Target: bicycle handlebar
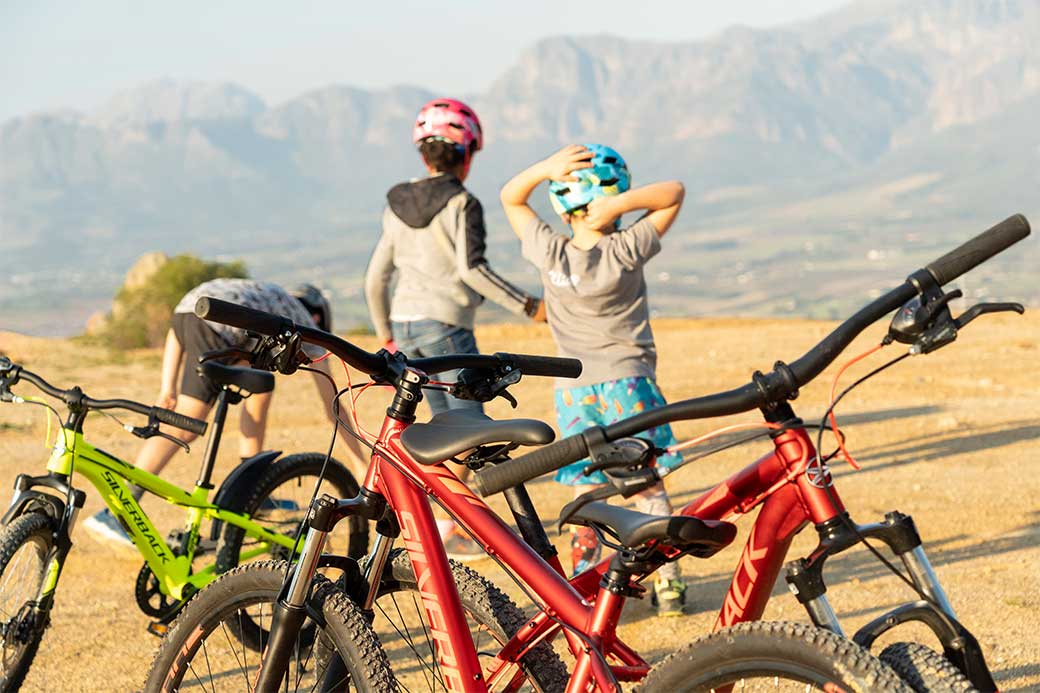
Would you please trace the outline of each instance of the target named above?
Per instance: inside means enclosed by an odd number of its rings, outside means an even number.
[[[214,298],[202,296],[195,305],[195,313],[199,318],[229,325],[267,336],[298,333],[302,341],[324,348],[358,370],[376,378],[385,377],[390,370],[393,356],[384,351],[374,353],[368,352],[337,336],[319,329],[297,324],[286,318]],[[575,359],[517,354],[498,353],[493,355],[477,354],[458,354],[406,360],[407,364],[426,373],[435,373],[466,368],[481,369],[494,369],[508,363],[527,375],[577,378],[581,371],[581,362]]]
[[[124,399],[97,400],[84,395],[79,388],[64,390],[55,387],[36,374],[14,365],[16,379],[28,381],[44,393],[60,400],[71,406],[78,406],[88,409],[98,410],[107,409],[123,409],[144,415],[166,424],[200,435],[204,434],[207,428],[207,422],[183,415],[171,410]]]
[[[190,417],[164,408],[156,407],[152,407],[151,412],[158,421],[201,435],[206,432],[207,422]]]
[[[1008,218],[929,264],[926,268],[940,285],[946,284],[962,275],[1031,234],[1028,220],[1020,213]]]
[[[905,303],[921,291],[916,274],[864,307],[840,325],[803,356],[787,366],[778,362],[772,373],[736,389],[674,403],[623,420],[601,429],[607,441],[613,441],[663,424],[681,420],[712,418],[746,412],[789,397],[820,374],[865,329]],[[514,459],[477,471],[473,477],[473,484],[481,496],[489,496],[553,471],[588,456],[589,445],[584,432],[560,440]],[[1030,227],[1025,217],[1017,213],[926,266],[927,273],[940,285],[953,280],[1029,235]]]

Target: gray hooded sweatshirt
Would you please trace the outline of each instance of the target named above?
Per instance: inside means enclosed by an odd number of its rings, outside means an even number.
[[[366,271],[365,291],[370,314],[378,337],[385,341],[391,339],[391,321],[409,321],[429,319],[469,329],[473,328],[476,309],[486,297],[515,314],[531,314],[538,303],[529,294],[511,284],[491,269],[485,257],[486,235],[482,206],[453,175],[441,174],[429,178],[399,184],[389,191],[382,221],[383,231]],[[390,283],[396,273],[397,283],[390,300]]]

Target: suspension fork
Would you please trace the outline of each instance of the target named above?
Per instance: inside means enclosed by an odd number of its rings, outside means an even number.
[[[823,576],[824,562],[831,556],[838,554],[859,543],[861,537],[876,539],[884,543],[900,558],[911,575],[914,584],[948,616],[956,617],[925,553],[912,518],[897,511],[886,513],[884,522],[865,525],[855,525],[846,512],[816,526],[821,541],[809,557],[790,562],[787,566],[786,579],[791,590],[805,607],[815,624],[842,635],[841,628],[825,597],[826,585]]]
[[[288,585],[284,585],[275,606],[268,646],[264,651],[254,690],[264,692],[277,690],[285,676],[289,660],[293,653],[293,640],[299,632],[307,615],[307,601],[315,574],[320,564],[323,550],[329,534],[339,521],[346,517],[357,515],[369,520],[385,516],[387,505],[383,496],[362,486],[357,497],[337,500],[326,494],[314,500],[307,515],[307,535],[301,552],[292,572]],[[388,553],[392,538],[384,544]],[[379,573],[373,578],[377,586]]]
[[[337,503],[328,494],[314,500],[309,512],[307,537],[287,587],[284,587],[275,605],[268,645],[262,656],[261,664],[254,686],[254,692],[278,691],[285,676],[293,650],[293,641],[300,631],[307,614],[306,604],[312,582],[331,527],[332,513]]]

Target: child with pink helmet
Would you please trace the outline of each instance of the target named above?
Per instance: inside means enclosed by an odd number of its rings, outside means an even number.
[[[442,97],[429,102],[420,109],[413,128],[413,142],[417,146],[429,176],[396,185],[389,191],[382,221],[383,230],[366,272],[365,290],[370,314],[379,338],[415,358],[454,353],[478,353],[473,329],[477,307],[487,298],[515,314],[545,321],[541,300],[512,284],[493,270],[485,257],[487,232],[481,203],[463,186],[475,153],[483,147],[483,130],[477,114],[463,102]],[[449,556],[462,560],[484,557],[481,548],[458,532],[451,520],[438,520]],[[451,410],[467,410],[472,416],[483,416],[481,403],[456,399],[442,392],[428,391],[425,396],[435,417]],[[439,377],[450,382],[456,374],[447,372]],[[395,275],[397,280],[391,296],[390,288]]]

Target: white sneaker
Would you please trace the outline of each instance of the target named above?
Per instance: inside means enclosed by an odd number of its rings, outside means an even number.
[[[118,519],[109,510],[106,509],[86,519],[83,523],[84,529],[90,533],[93,538],[100,542],[125,548],[134,549],[136,548]]]

